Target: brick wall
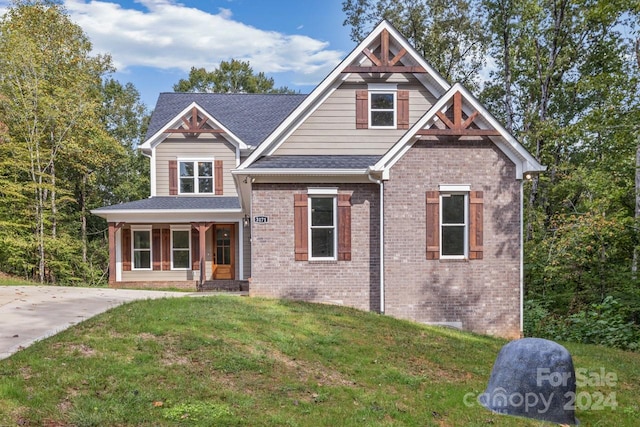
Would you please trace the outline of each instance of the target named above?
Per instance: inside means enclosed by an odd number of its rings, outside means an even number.
[[[268,223],[252,224],[252,274],[249,295],[295,299],[344,305],[366,310],[379,311],[379,187],[375,184],[266,184],[254,183],[252,197],[252,216],[268,216]],[[338,188],[340,192],[352,192],[351,203],[351,240],[352,260],[330,262],[294,261],[294,193],[306,193],[310,187]]]
[[[491,143],[482,141],[429,142],[425,141],[416,143],[391,170],[390,179],[385,185],[385,312],[390,315],[422,322],[438,322],[460,324],[465,330],[508,337],[518,337],[520,332],[520,238],[520,184],[515,178],[515,165]],[[428,190],[438,191],[438,184],[470,184],[472,191],[479,190],[484,192],[484,259],[467,261],[426,260],[426,231],[425,194]]]

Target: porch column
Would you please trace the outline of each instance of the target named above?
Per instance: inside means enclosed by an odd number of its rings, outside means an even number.
[[[116,232],[125,224],[121,222],[117,224],[114,222],[108,222],[108,241],[109,263],[109,276],[108,281],[109,285],[116,283]]]
[[[206,233],[207,229],[206,224],[198,224],[199,238],[199,244],[200,266],[200,284],[204,283],[207,277],[206,272]]]

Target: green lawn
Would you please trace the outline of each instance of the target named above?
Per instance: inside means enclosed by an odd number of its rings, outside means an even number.
[[[446,329],[428,327],[387,317],[334,306],[227,296],[141,301],[121,306],[28,348],[0,362],[0,425],[141,425],[362,426],[374,425],[439,426],[540,426],[544,423],[493,414],[480,406],[472,399],[484,390],[496,356],[505,341]],[[578,389],[582,409],[577,414],[583,426],[635,426],[640,415],[640,355],[593,346],[567,344],[576,366],[595,373],[603,369],[618,376],[616,383],[608,386],[586,386]],[[594,398],[600,393],[618,406],[598,408]]]

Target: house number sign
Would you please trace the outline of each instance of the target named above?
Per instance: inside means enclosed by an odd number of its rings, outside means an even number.
[[[267,223],[268,221],[268,217],[266,216],[255,216],[254,219],[254,223],[258,224],[259,223]]]

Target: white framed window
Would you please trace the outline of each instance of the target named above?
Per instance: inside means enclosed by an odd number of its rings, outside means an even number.
[[[468,255],[469,216],[468,211],[468,192],[458,191],[440,192],[440,257],[443,259],[465,259]]]
[[[190,227],[171,227],[171,270],[186,270],[191,268],[191,236]]]
[[[132,270],[152,270],[152,250],[151,227],[139,227],[133,228],[132,226]]]
[[[214,163],[213,159],[190,160],[178,160],[179,186],[179,194],[212,194],[214,191]]]
[[[337,260],[337,189],[308,189],[308,212],[309,236],[308,240],[309,244],[309,260]]]
[[[397,86],[386,84],[371,84],[368,86],[369,92],[369,128],[396,128],[397,122]]]

